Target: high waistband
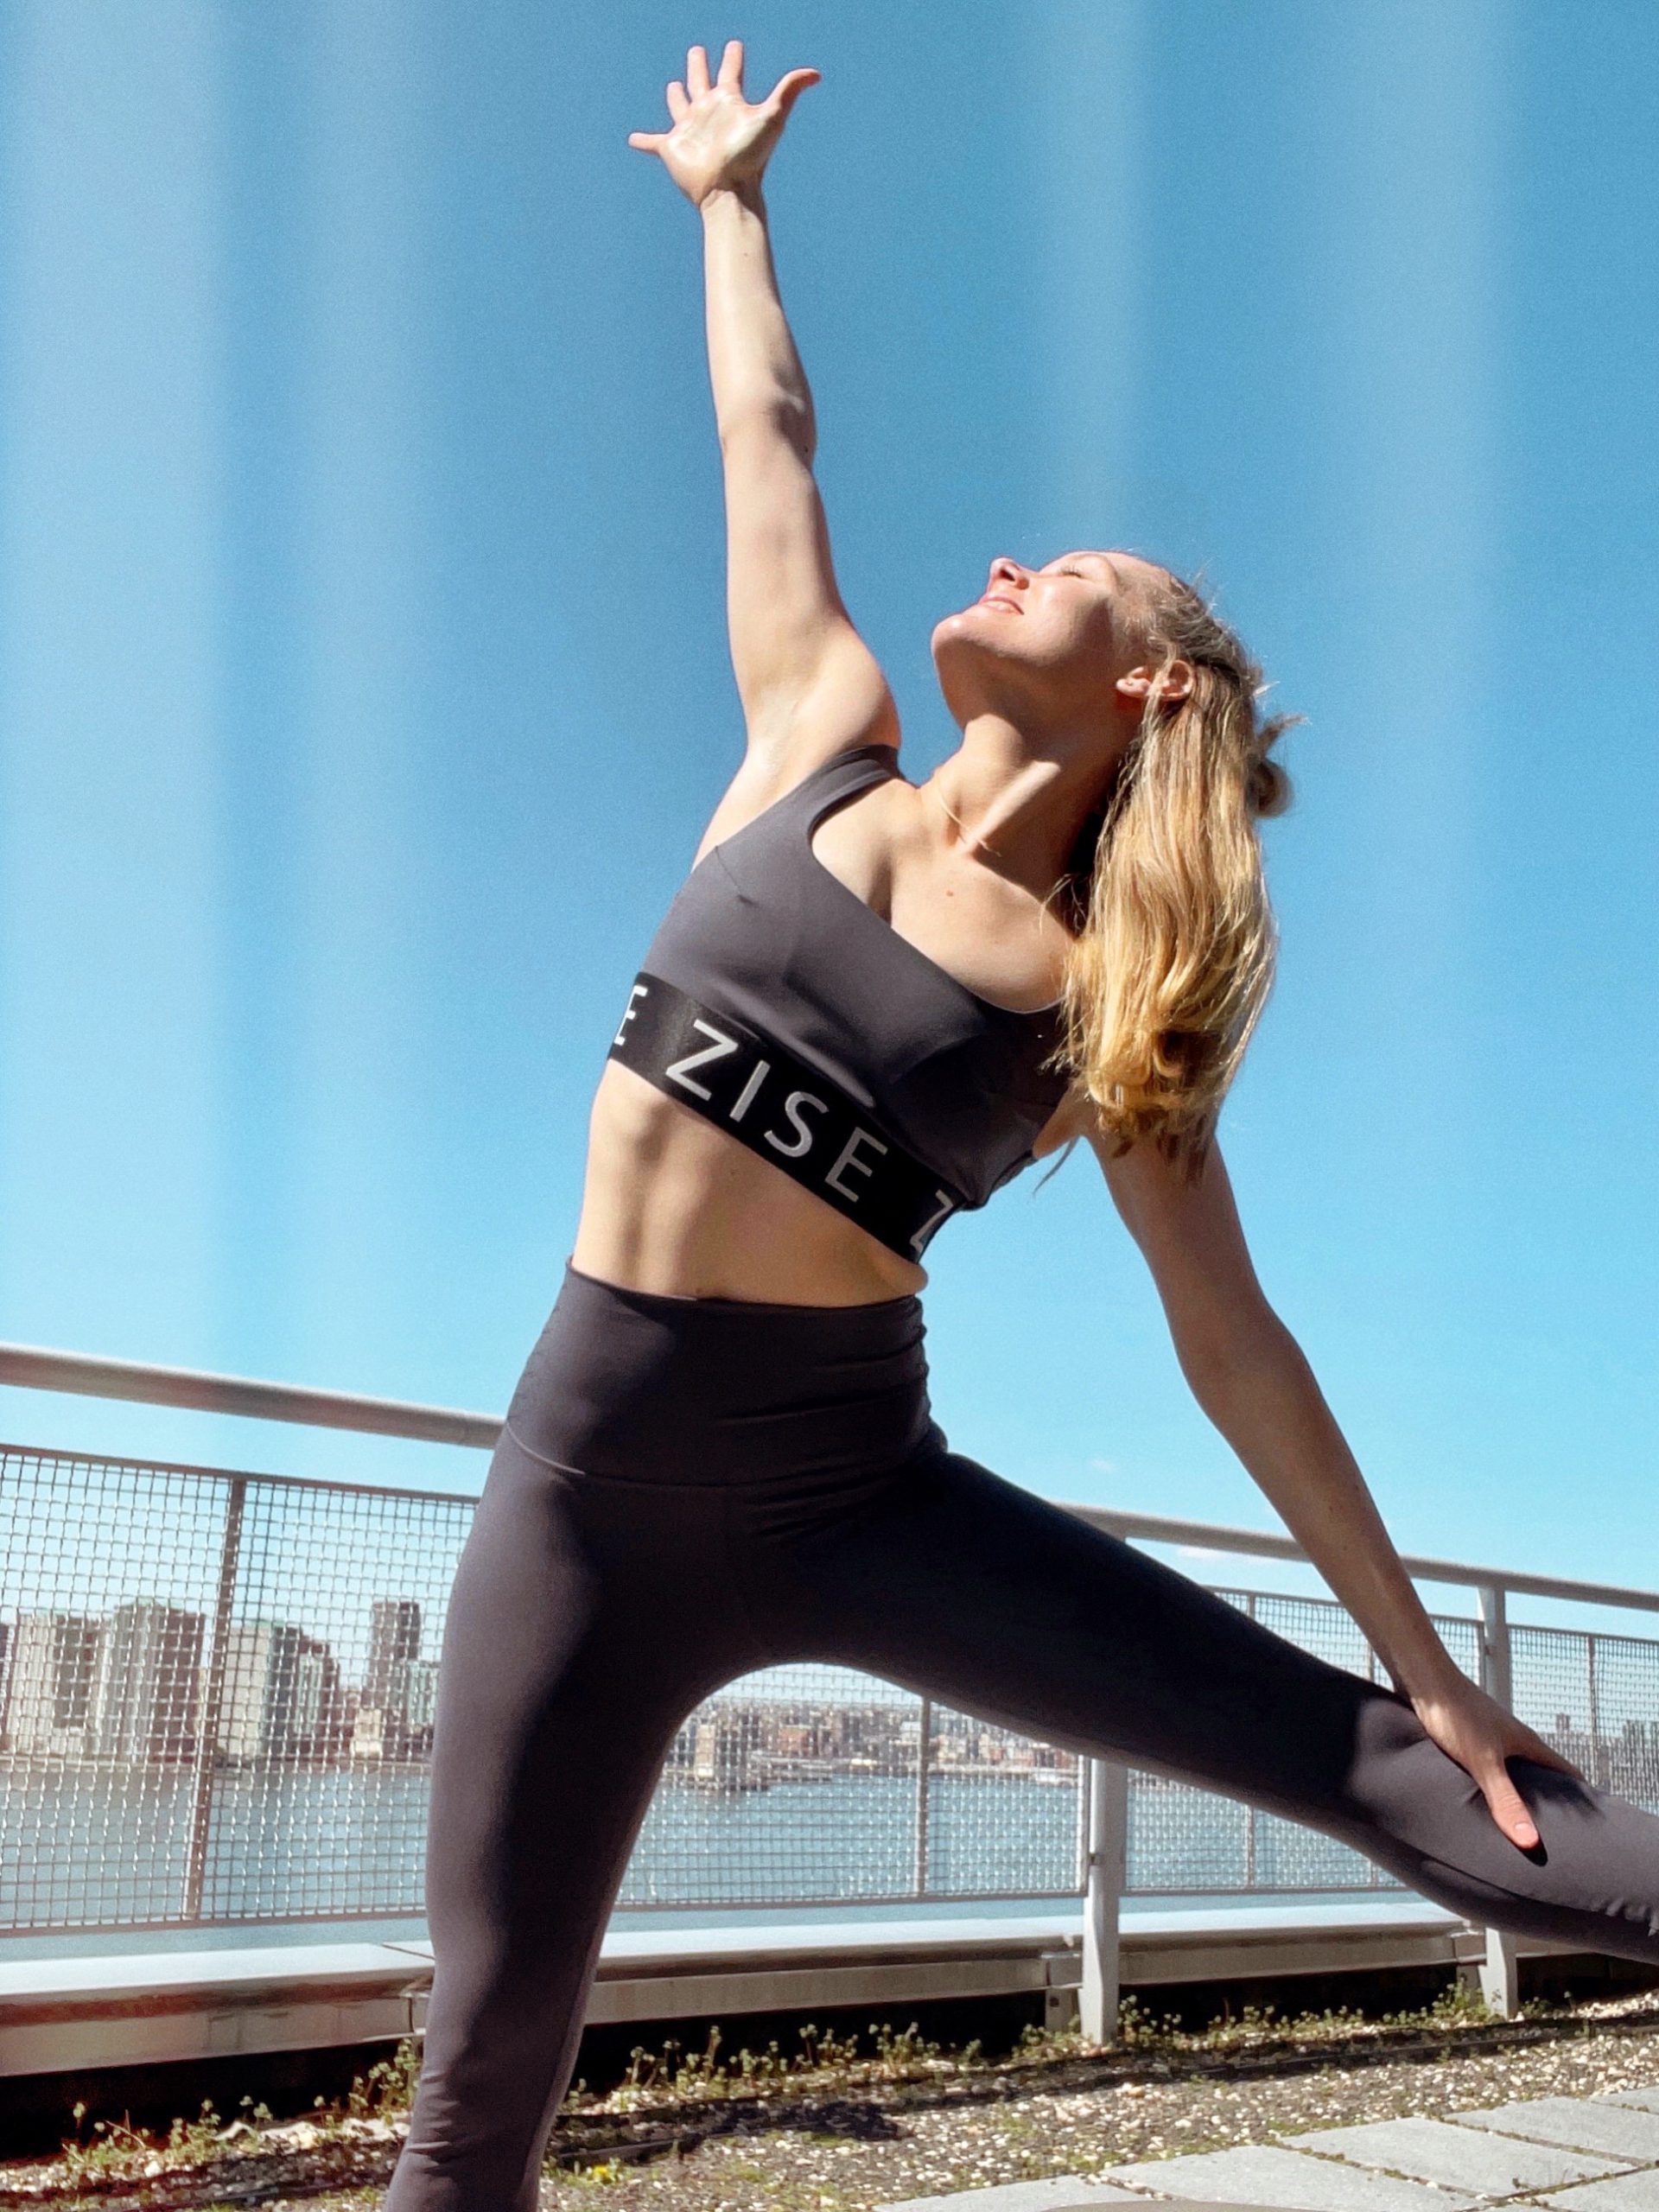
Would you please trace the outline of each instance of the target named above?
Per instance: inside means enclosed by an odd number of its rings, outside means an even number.
[[[914,1294],[859,1306],[805,1306],[648,1293],[606,1282],[568,1264],[556,1301],[512,1399],[506,1426],[524,1448],[556,1465],[613,1479],[704,1484],[882,1468],[906,1459],[931,1432],[920,1300]]]

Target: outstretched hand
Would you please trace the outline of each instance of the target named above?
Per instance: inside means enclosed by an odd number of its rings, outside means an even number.
[[[820,77],[817,69],[801,68],[786,73],[766,99],[753,105],[745,99],[742,88],[743,45],[734,39],[725,46],[718,75],[711,84],[706,50],[700,45],[688,49],[685,81],[673,80],[665,90],[672,128],[664,132],[632,132],[627,142],[632,148],[659,156],[679,189],[696,206],[715,190],[758,183],[797,98]]]
[[[1499,1828],[1520,1850],[1532,1850],[1540,1841],[1537,1827],[1509,1770],[1506,1760],[1515,1757],[1584,1779],[1573,1765],[1471,1681],[1460,1678],[1433,1696],[1413,1696],[1411,1702],[1425,1731],[1443,1751],[1465,1768],[1479,1788]]]

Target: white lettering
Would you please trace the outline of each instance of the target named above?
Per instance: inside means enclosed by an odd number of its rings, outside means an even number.
[[[635,1018],[634,1000],[648,994],[648,986],[636,982],[631,988],[627,1005],[615,1036],[613,1041],[613,1046],[620,1046],[623,1044],[626,1029],[629,1022]]]
[[[873,1173],[873,1163],[855,1158],[856,1147],[861,1143],[871,1145],[877,1153],[885,1154],[889,1147],[866,1131],[855,1128],[845,1142],[838,1157],[825,1176],[825,1182],[854,1202],[864,1194],[849,1188],[840,1179],[845,1170],[869,1174]]]
[[[737,1040],[726,1035],[698,1018],[694,1018],[692,1027],[715,1040],[714,1044],[669,1065],[664,1071],[666,1077],[705,1100],[711,1100],[712,1094],[706,1087],[690,1079],[688,1071],[738,1051]]]
[[[926,1241],[948,1214],[953,1211],[955,1203],[952,1198],[944,1191],[936,1189],[936,1196],[941,1202],[938,1209],[912,1236],[910,1240],[912,1250],[920,1255]]]
[[[730,1110],[728,1118],[734,1122],[742,1120],[769,1071],[770,1063],[763,1058],[758,1064],[747,1079],[739,1097]]]
[[[790,1093],[785,1103],[784,1111],[795,1131],[798,1141],[792,1144],[783,1141],[772,1131],[766,1132],[766,1141],[785,1156],[797,1159],[810,1150],[815,1134],[801,1119],[800,1109],[810,1106],[821,1111],[827,1110],[826,1102],[804,1091],[796,1090]]]

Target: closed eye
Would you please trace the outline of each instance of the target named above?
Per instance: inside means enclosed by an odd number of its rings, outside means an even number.
[[[1109,556],[1102,555],[1090,555],[1084,556],[1099,565],[1090,569],[1085,569],[1077,565],[1075,558],[1065,565],[1054,567],[1048,572],[1077,577],[1084,581],[1100,581],[1100,569],[1103,568],[1113,583],[1120,582],[1116,567]]]

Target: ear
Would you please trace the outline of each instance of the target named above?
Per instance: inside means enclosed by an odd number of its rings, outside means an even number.
[[[1116,679],[1116,690],[1127,699],[1143,704],[1155,696],[1161,703],[1172,703],[1188,697],[1193,688],[1194,674],[1192,664],[1179,658],[1158,669],[1142,664]]]

